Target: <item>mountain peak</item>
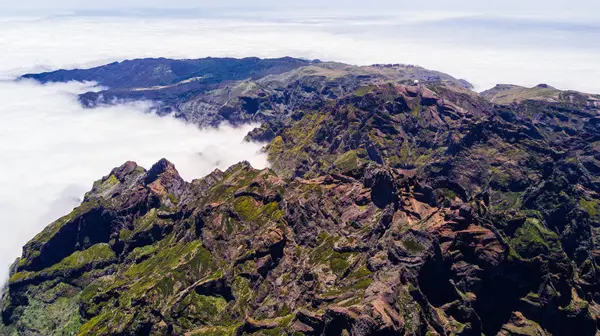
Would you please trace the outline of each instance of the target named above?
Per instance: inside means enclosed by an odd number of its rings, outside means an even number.
[[[175,176],[179,176],[179,174],[175,167],[171,162],[164,158],[162,158],[151,167],[146,176],[145,183],[149,184],[153,182],[157,179],[163,174],[167,174]]]

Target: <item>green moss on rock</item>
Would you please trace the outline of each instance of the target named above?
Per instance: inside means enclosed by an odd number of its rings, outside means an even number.
[[[334,162],[333,165],[335,169],[341,172],[348,172],[356,169],[360,167],[361,161],[358,155],[356,150],[351,150],[338,156]]]
[[[62,217],[56,221],[49,225],[41,232],[33,238],[29,245],[36,244],[41,244],[46,242],[52,238],[66,223],[72,221],[90,211],[96,207],[98,203],[94,201],[88,201],[83,203],[79,206],[75,208],[72,212],[67,215]],[[23,264],[27,262],[27,260],[23,259],[21,261]]]
[[[95,262],[108,261],[115,258],[115,254],[108,244],[104,243],[100,243],[90,247],[86,250],[78,251],[67,257],[58,263],[43,271],[48,272],[58,270],[63,270],[76,269]]]
[[[512,246],[521,257],[527,258],[531,258],[541,254],[560,253],[561,250],[559,237],[553,232],[544,227],[542,223],[537,218],[528,218],[522,227],[518,228],[510,241]]]
[[[579,202],[580,207],[593,219],[600,219],[600,204],[595,200],[586,200],[585,198],[581,198]]]

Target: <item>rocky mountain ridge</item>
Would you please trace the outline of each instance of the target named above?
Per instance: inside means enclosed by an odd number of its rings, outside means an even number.
[[[573,102],[577,100],[582,103],[596,108],[600,106],[600,95],[594,94],[587,94],[575,91],[567,91],[559,90],[546,84],[539,84],[532,88],[528,88],[516,85],[502,84],[495,85],[495,87],[482,92],[481,95],[493,103],[502,104],[508,104],[516,102],[521,102],[527,100],[535,100],[553,102]]]
[[[273,59],[245,58],[241,59],[225,58],[207,58],[191,60],[153,59],[126,60],[90,69],[61,70],[38,74],[27,74],[20,78],[34,79],[40,82],[93,81],[107,89],[96,92],[88,92],[80,95],[81,104],[88,107],[125,101],[146,100],[155,103],[155,110],[161,114],[171,113],[190,122],[203,126],[215,126],[222,122],[237,124],[285,119],[294,111],[304,109],[317,109],[327,102],[352,92],[363,86],[387,82],[412,82],[416,80],[424,82],[450,82],[467,87],[472,87],[468,82],[456,79],[446,74],[410,65],[386,65],[356,66],[333,62],[310,61],[286,57]]]
[[[416,84],[411,80],[383,80],[364,85],[339,95],[323,97],[317,108],[294,109],[277,118],[270,117],[247,137],[266,141],[271,169],[255,170],[245,162],[190,182],[183,181],[172,164],[162,159],[147,171],[129,161],[95,183],[79,208],[48,226],[24,247],[23,255],[12,268],[10,281],[1,301],[2,323],[0,334],[170,335],[595,335],[599,329],[600,295],[598,259],[600,248],[600,110],[593,95],[544,87],[531,90],[505,85],[480,95],[451,80]],[[488,97],[502,93],[508,100],[502,105]],[[553,92],[540,98],[539,89]],[[315,70],[311,64],[300,71]]]

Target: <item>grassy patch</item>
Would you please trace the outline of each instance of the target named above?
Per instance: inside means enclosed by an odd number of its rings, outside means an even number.
[[[314,157],[309,155],[307,151],[315,145],[314,139],[315,135],[329,116],[329,114],[314,112],[312,113],[307,113],[298,121],[290,127],[286,129],[267,146],[268,159],[273,164],[273,168],[279,173],[286,175],[291,175],[300,162],[304,160],[314,161]]]
[[[589,214],[591,218],[596,219],[600,218],[600,204],[596,201],[595,200],[589,201],[583,198],[581,198],[579,204],[582,209]]]
[[[373,91],[373,90],[375,87],[376,86],[369,85],[368,86],[364,86],[357,89],[354,93],[355,96],[362,97]]]
[[[107,243],[101,243],[92,246],[84,251],[77,251],[61,260],[61,261],[43,270],[36,272],[18,272],[12,275],[8,282],[14,283],[43,274],[48,274],[54,272],[61,271],[76,270],[82,268],[87,265],[97,262],[108,261],[115,258],[116,256],[114,252]]]
[[[133,260],[138,260],[142,258],[146,257],[152,254],[156,251],[156,245],[145,245],[147,246],[138,247],[133,250],[127,257]]]
[[[418,253],[423,252],[426,248],[421,244],[417,241],[411,238],[406,238],[403,242],[404,247],[410,252],[415,254]]]
[[[50,304],[46,304],[35,299],[30,299],[18,322],[20,326],[28,329],[35,330],[42,335],[56,336],[69,335],[75,335],[82,324],[82,319],[79,313],[78,306],[78,295],[67,297],[61,297],[57,299]]]
[[[40,244],[44,243],[48,241],[67,223],[81,216],[95,208],[97,206],[97,202],[93,201],[89,201],[82,203],[79,207],[75,208],[72,212],[67,215],[62,217],[48,226],[41,232],[32,239],[32,242]],[[25,262],[25,260],[22,261]]]
[[[238,326],[236,325],[234,326],[216,326],[204,327],[191,332],[190,335],[193,336],[231,336],[235,335]]]
[[[356,150],[351,150],[342,154],[337,157],[333,164],[336,169],[342,172],[348,172],[356,169],[360,167],[361,162]]]
[[[347,259],[350,254],[351,253],[344,253],[334,252],[331,256],[329,260],[329,265],[332,272],[339,276],[339,275],[343,274],[350,265]]]
[[[523,225],[517,229],[510,241],[511,245],[518,254],[520,256],[526,258],[532,258],[538,255],[543,254],[548,255],[552,253],[560,253],[561,250],[559,238],[554,232],[544,227],[538,219],[534,218],[528,218]]]
[[[413,118],[418,118],[420,115],[422,111],[422,107],[421,104],[417,103],[411,110],[411,116],[415,117]]]
[[[115,254],[108,244],[104,243],[99,243],[83,251],[78,251],[65,258],[58,263],[44,270],[46,272],[60,270],[77,269],[94,262],[106,261],[115,258]]]
[[[273,202],[263,205],[249,196],[242,196],[235,199],[233,203],[233,207],[235,211],[240,217],[243,220],[249,222],[253,221],[259,224],[263,224],[271,220],[276,220],[282,217],[282,213],[279,209],[279,206],[277,202]]]

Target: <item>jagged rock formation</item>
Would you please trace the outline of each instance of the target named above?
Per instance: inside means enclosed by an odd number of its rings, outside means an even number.
[[[420,84],[385,81],[323,98],[318,108],[291,111],[288,116],[270,117],[247,137],[271,142],[266,148],[273,169],[255,170],[245,162],[188,183],[182,180],[172,164],[163,159],[147,171],[130,161],[95,183],[81,205],[34,237],[24,248],[23,255],[12,267],[10,280],[1,302],[2,324],[0,332],[21,334],[220,335],[596,335],[599,323],[600,284],[598,263],[600,236],[600,110],[593,96],[567,91],[546,100],[513,88],[521,98],[498,105],[486,94],[480,95],[450,81]]]
[[[461,296],[480,286],[477,274],[509,262],[509,252],[500,236],[480,223],[473,208],[457,201],[445,209],[415,199],[419,187],[408,177],[380,168],[368,167],[363,181],[346,176],[330,175],[310,180],[280,178],[270,170],[255,171],[246,162],[190,183],[183,182],[170,162],[162,159],[147,172],[130,161],[97,182],[80,207],[51,225],[27,244],[11,278],[3,309],[3,323],[12,325],[16,330],[45,333],[44,324],[49,323],[56,330],[78,330],[82,334],[191,334],[260,332],[271,333],[339,334],[344,329],[354,334],[431,331],[441,333],[481,331],[482,325],[472,310],[452,316],[456,306],[469,305],[477,299]],[[438,285],[440,271],[462,278],[455,284]],[[453,307],[435,307],[429,300],[438,303],[447,297],[455,302]],[[26,316],[51,316],[60,315],[62,319],[51,321]]]

